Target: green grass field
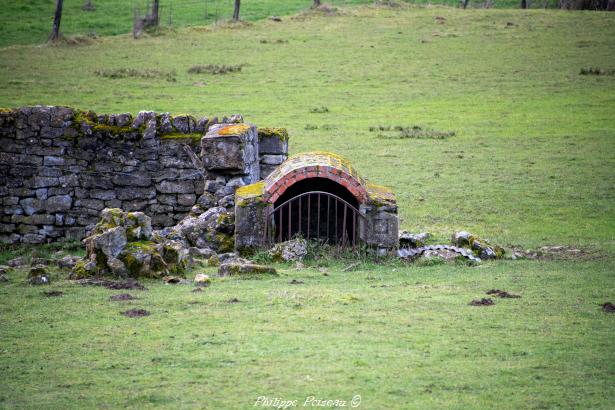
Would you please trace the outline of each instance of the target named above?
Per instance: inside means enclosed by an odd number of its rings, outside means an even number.
[[[140,15],[144,15],[151,1],[143,0],[93,0],[95,11],[83,11],[84,0],[65,0],[61,25],[61,32],[67,36],[105,36],[129,33],[132,29],[134,11],[137,9]],[[0,0],[0,47],[17,44],[45,43],[51,30],[55,8],[55,0],[24,0],[16,1]],[[200,26],[230,19],[233,12],[233,0],[161,0],[159,10],[160,22],[163,27],[175,27]],[[309,9],[313,0],[243,0],[241,8],[241,19],[248,21],[260,20],[273,16],[285,16]],[[438,4],[456,7],[460,2],[453,0],[383,0],[379,3],[416,4]],[[374,4],[374,0],[329,0],[322,3],[335,7],[342,7],[363,4]],[[514,0],[493,0],[493,7],[502,8],[519,8],[520,1]],[[483,7],[484,1],[473,0],[469,2],[469,7]],[[528,7],[543,8],[544,2],[530,2]],[[550,7],[555,7],[555,0],[550,0]]]
[[[65,291],[64,298],[44,298],[43,289],[23,285],[25,271],[11,272],[10,283],[0,285],[0,407],[53,408],[252,408],[259,395],[303,402],[308,397],[349,400],[361,394],[361,408],[611,408],[615,398],[614,315],[602,312],[599,305],[615,299],[615,77],[580,75],[581,68],[615,69],[615,14],[532,10],[461,10],[441,7],[409,8],[344,8],[335,16],[308,15],[278,23],[266,20],[239,28],[186,28],[135,41],[125,34],[79,46],[13,46],[0,50],[0,106],[13,107],[29,104],[70,105],[106,113],[147,110],[206,115],[238,112],[259,126],[288,127],[291,151],[329,150],[347,157],[367,179],[390,185],[397,192],[403,229],[432,232],[437,241],[447,241],[454,230],[466,229],[506,246],[574,245],[592,253],[585,260],[499,261],[474,267],[462,265],[413,266],[390,261],[382,265],[366,261],[350,272],[341,272],[351,261],[311,261],[305,269],[279,265],[282,277],[262,280],[217,280],[202,293],[191,293],[191,287],[146,282],[149,292],[131,292],[141,299],[131,302],[109,302],[110,290],[67,284],[58,275],[50,288]],[[393,131],[369,131],[381,125],[417,126],[456,134],[444,139],[399,139]],[[161,79],[97,77],[95,71],[121,68],[160,70]],[[224,75],[188,74],[188,68],[198,64],[244,64],[241,72]],[[522,299],[496,299],[493,307],[467,306],[493,287],[520,294]],[[151,310],[149,318],[129,319],[118,314],[129,306]],[[17,254],[29,254],[30,248],[1,252],[0,263]],[[200,268],[190,273],[215,273],[214,268]],[[311,109],[325,106],[329,112],[312,114]],[[302,285],[287,284],[292,278],[304,281]],[[329,277],[318,270],[326,264]]]

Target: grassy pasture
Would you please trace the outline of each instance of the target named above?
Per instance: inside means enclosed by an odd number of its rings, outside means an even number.
[[[455,229],[467,229],[504,245],[577,245],[595,250],[602,256],[583,261],[505,261],[472,267],[462,265],[408,266],[393,261],[380,266],[367,261],[350,272],[340,271],[350,262],[318,261],[301,270],[281,265],[282,277],[257,281],[220,279],[202,293],[190,293],[190,287],[147,282],[148,292],[130,292],[141,299],[131,302],[108,302],[111,291],[56,282],[52,287],[66,293],[62,298],[44,298],[43,289],[22,286],[24,272],[11,272],[9,284],[0,284],[0,407],[250,408],[260,395],[302,401],[308,396],[349,400],[356,394],[362,395],[362,408],[610,408],[615,398],[615,350],[612,343],[615,316],[601,312],[599,304],[615,300],[615,210],[615,76],[579,74],[584,67],[615,68],[615,15],[608,13],[499,10],[459,10],[439,7],[398,9],[363,7],[345,9],[338,15],[259,22],[244,28],[192,28],[134,41],[127,36],[104,38],[83,46],[19,46],[0,50],[0,106],[62,104],[111,113],[146,109],[197,114],[241,113],[255,125],[288,127],[292,152],[327,149],[344,155],[369,179],[390,185],[397,192],[403,229],[429,231],[445,241]],[[443,139],[399,138],[395,131],[369,131],[381,125],[413,126],[454,135]],[[494,287],[522,295],[521,299],[496,299],[493,307],[470,307],[467,303]],[[97,70],[159,70],[161,78],[109,78],[95,75]],[[193,65],[242,65],[242,71],[221,75],[187,73]],[[151,310],[149,318],[129,319],[118,314],[130,306]],[[0,253],[0,263],[18,253],[31,252],[24,248]],[[195,270],[213,274],[212,267]],[[325,264],[329,277],[318,271]],[[305,284],[289,285],[292,278]]]
[[[83,11],[84,0],[64,0],[61,28],[62,33],[67,36],[105,36],[129,33],[132,29],[134,9],[138,10],[140,15],[144,15],[151,1],[143,0],[93,0],[95,11]],[[55,8],[55,0],[26,0],[14,1],[2,0],[0,4],[0,47],[15,44],[45,43],[51,30]],[[159,9],[160,22],[163,27],[177,27],[200,26],[230,19],[233,12],[233,2],[229,0],[162,0]],[[241,19],[248,21],[260,20],[273,16],[284,16],[297,13],[307,9],[311,6],[313,0],[243,0],[241,8]],[[411,1],[391,0],[397,4],[437,4],[457,7],[459,2],[452,0],[415,0]],[[330,0],[323,3],[333,7],[343,7],[352,5],[373,4],[374,0]],[[492,3],[494,8],[519,8],[520,2],[515,0],[499,0]],[[529,2],[529,7],[542,8],[545,2]],[[470,1],[469,7],[482,7],[484,2],[480,1]],[[555,6],[555,2],[551,0],[551,6]]]

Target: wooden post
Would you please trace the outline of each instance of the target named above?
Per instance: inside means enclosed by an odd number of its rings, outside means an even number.
[[[159,24],[159,0],[153,0],[152,7],[152,21],[153,25],[158,26]]]
[[[240,10],[240,0],[235,0],[234,5],[233,19],[234,21],[238,21],[239,20]]]
[[[61,18],[62,14],[63,0],[57,0],[56,3],[56,8],[55,13],[52,33],[50,34],[49,41],[53,42],[58,40],[59,39]]]

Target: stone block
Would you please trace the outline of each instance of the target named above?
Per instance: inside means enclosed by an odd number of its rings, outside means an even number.
[[[259,179],[258,154],[258,138],[255,126],[243,124],[237,125],[220,125],[212,126],[207,134],[201,141],[201,156],[203,160],[204,167],[209,171],[223,171],[252,176],[251,182],[255,182]]]
[[[278,155],[280,154],[287,155],[288,151],[288,131],[284,128],[258,128],[259,148],[259,154],[271,154]]]
[[[159,192],[169,194],[176,193],[180,194],[185,193],[195,193],[194,184],[192,181],[163,181],[157,185],[156,183],[156,188]]]
[[[45,200],[45,208],[47,212],[52,213],[69,210],[72,206],[72,199],[70,195],[59,195],[55,196],[51,196]]]

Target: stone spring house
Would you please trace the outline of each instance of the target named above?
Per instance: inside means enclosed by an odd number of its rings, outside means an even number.
[[[214,249],[234,239],[234,248],[243,252],[300,235],[346,245],[366,244],[383,250],[397,247],[398,238],[397,207],[393,193],[385,187],[375,185],[362,178],[348,161],[334,154],[323,152],[302,153],[288,158],[288,135],[284,128],[260,128],[243,122],[242,116],[197,119],[191,116],[141,112],[135,116],[128,114],[98,115],[94,112],[62,107],[35,106],[0,111],[0,241],[4,243],[42,243],[59,240],[81,240],[97,221],[103,208],[120,208],[127,211],[142,211],[151,217],[155,228],[173,227],[188,215],[198,215],[213,207],[222,208],[231,221],[230,237],[211,244]]]

